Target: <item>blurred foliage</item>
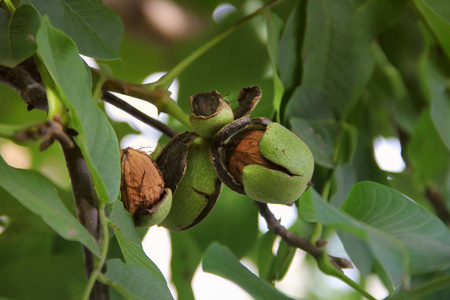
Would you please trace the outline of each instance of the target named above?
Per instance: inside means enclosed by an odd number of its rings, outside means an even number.
[[[349,257],[361,273],[360,285],[364,287],[366,276],[378,276],[393,297],[415,299],[443,299],[448,293],[450,282],[438,281],[449,274],[448,258],[450,211],[450,7],[447,0],[285,0],[244,24],[188,66],[177,78],[179,82],[178,103],[185,112],[189,112],[188,97],[199,92],[219,91],[236,108],[240,88],[258,84],[264,95],[251,116],[276,119],[278,110],[281,122],[304,140],[312,150],[316,164],[313,187],[298,201],[299,217],[290,230],[304,237],[312,236],[317,222],[323,225],[323,238],[336,229]],[[240,19],[262,6],[264,1],[227,1],[237,9],[217,23],[212,18],[213,10],[223,2],[210,0],[172,1],[188,17],[202,25],[187,27],[187,36],[178,39],[156,36],[153,31],[137,33],[130,22],[140,23],[143,19],[123,19],[125,31],[119,47],[122,28],[118,15],[98,1],[70,1],[73,14],[61,16],[58,12],[65,2],[59,0],[47,8],[44,1],[28,0],[22,7],[19,0],[11,2],[18,8],[9,26],[11,16],[4,1],[0,2],[0,66],[14,66],[36,50],[36,43],[26,40],[28,23],[34,36],[42,16],[49,13],[49,24],[65,32],[74,42],[66,48],[69,38],[50,26],[49,32],[58,36],[61,49],[69,49],[101,59],[114,58],[119,53],[120,59],[98,61],[111,76],[129,82],[140,83],[150,74],[169,71],[179,62]],[[248,197],[237,194],[224,187],[217,204],[205,220],[193,229],[170,233],[172,245],[171,280],[176,286],[179,299],[193,299],[191,280],[203,257],[203,269],[234,281],[256,298],[269,291],[275,300],[279,293],[266,282],[277,284],[291,265],[294,250],[284,243],[274,246],[277,241],[273,234],[259,232],[257,208]],[[0,188],[0,216],[9,219],[0,236],[0,297],[23,299],[80,299],[86,283],[80,244],[63,239],[38,216],[30,212],[9,194],[5,188]],[[112,234],[106,278],[117,291],[111,293],[111,298],[146,298],[144,278],[165,298],[171,298],[155,263],[146,258],[139,241],[146,230],[135,231],[130,215],[110,204]],[[79,61],[65,66],[62,60],[57,61],[58,70],[48,67],[57,50],[45,53],[41,43],[40,56],[48,55],[46,64],[60,90],[78,110],[70,110],[72,120],[80,118],[85,132],[95,143],[99,130],[111,127],[119,140],[137,131],[127,124],[101,118],[103,126],[89,127],[94,114],[102,115],[103,104],[86,109],[71,102],[83,93],[76,87],[82,79],[87,89],[90,83]],[[62,203],[73,216],[75,212],[64,156],[59,146],[55,145],[40,153],[38,141],[19,144],[28,150],[31,170],[40,172],[52,182]],[[0,84],[0,123],[10,125],[30,125],[47,121],[47,113],[38,110],[26,111],[26,105],[18,94],[5,84]],[[375,159],[373,141],[379,136],[398,138],[406,168],[398,173],[381,170]],[[326,289],[315,264],[308,257],[301,266],[311,275],[310,286],[302,295],[309,299],[320,299]],[[101,152],[93,153],[86,143],[85,154],[94,155],[98,167],[116,163],[115,148],[109,147],[110,157]],[[99,181],[108,184],[110,196],[117,191],[117,174],[105,169]],[[244,257],[252,259],[259,269],[259,278],[245,271],[237,260]],[[6,146],[20,142],[0,133],[0,153],[11,166],[15,161],[6,159]],[[86,29],[73,16],[89,21],[91,12],[104,18]],[[361,294],[353,292],[331,295],[335,299],[361,299]],[[168,125],[180,132],[188,129],[171,118]],[[143,277],[129,289],[128,280],[137,273]],[[384,205],[383,201],[391,198],[405,207]],[[131,7],[143,10],[141,1],[128,1]],[[66,19],[79,25],[78,31],[64,24]],[[102,146],[116,144],[115,138],[110,136]],[[366,215],[359,215],[355,208],[365,209]],[[164,136],[159,142],[164,145],[170,140]],[[112,184],[107,178],[108,174],[116,178]],[[109,40],[102,48],[97,42]],[[377,195],[370,199],[370,191]]]

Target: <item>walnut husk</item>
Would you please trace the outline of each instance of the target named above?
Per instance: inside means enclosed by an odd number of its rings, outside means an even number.
[[[246,132],[238,141],[229,161],[229,169],[232,175],[242,183],[242,178],[243,168],[248,165],[256,164],[270,169],[277,169],[271,162],[264,158],[259,150],[259,141],[262,137],[264,135],[264,131],[260,130],[251,130],[253,131]]]

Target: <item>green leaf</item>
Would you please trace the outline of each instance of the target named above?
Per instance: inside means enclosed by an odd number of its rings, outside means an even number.
[[[217,243],[213,243],[207,250],[202,263],[203,270],[225,278],[234,282],[240,286],[250,294],[254,299],[291,299],[281,293],[275,288],[249,271],[249,270],[239,263],[239,261],[231,251]]]
[[[363,272],[372,270],[374,257],[378,260],[383,269],[382,271],[387,273],[390,281],[387,287],[391,289],[400,285],[409,274],[408,269],[408,257],[405,247],[401,242],[384,232],[360,222],[354,218],[324,201],[317,192],[310,188],[300,199],[299,206],[299,211],[304,219],[310,222],[320,222],[327,226],[347,232],[361,240],[366,246],[369,252],[364,252],[364,256],[358,256],[363,252],[359,249],[352,249],[355,245],[353,238],[350,244],[345,243],[349,240],[343,239],[342,241],[345,249],[352,259],[353,263]]]
[[[7,11],[2,9],[0,11],[0,64],[13,67],[27,58],[35,52],[36,48],[35,39],[40,23],[40,15],[32,6],[24,4],[25,5],[18,6],[10,20]]]
[[[182,295],[184,299],[195,299],[193,292],[191,283],[195,272],[201,260],[203,251],[201,251],[198,245],[193,238],[190,230],[186,231],[180,232],[171,231],[170,233],[172,249],[171,266],[172,275],[171,278],[176,287],[178,295]]]
[[[166,284],[159,279],[156,275],[145,268],[132,264],[126,264],[118,259],[114,259],[107,262],[107,273],[104,275],[108,284],[112,285],[119,293],[128,299],[138,300],[151,299],[159,299],[163,300],[168,299],[173,299],[173,298]]]
[[[328,97],[326,93],[323,89],[315,87],[305,86],[302,85],[297,87],[290,99],[285,111],[286,119],[288,120],[295,117],[311,120],[327,120],[334,119],[334,116],[332,102]]]
[[[333,168],[334,164],[332,159],[334,143],[333,138],[326,125],[330,125],[320,121],[315,122],[297,118],[292,118],[291,123],[292,131],[296,134],[307,144],[311,151],[313,155],[315,163],[329,168]]]
[[[394,237],[398,240],[405,246],[409,256],[409,262],[411,274],[416,275],[444,269],[450,267],[450,230],[434,215],[427,210],[413,202],[395,190],[379,184],[370,182],[363,182],[355,185],[350,192],[346,202],[342,205],[341,209],[353,217],[366,224],[385,232]]]
[[[261,236],[257,247],[258,251],[258,271],[259,277],[267,281],[271,282],[270,274],[272,266],[274,260],[274,256],[272,250],[274,241],[277,236],[271,231],[267,231],[266,233]]]
[[[443,142],[432,121],[430,113],[427,109],[420,118],[413,134],[407,148],[407,154],[410,160],[410,162],[420,179],[436,179],[444,176],[450,163],[450,157],[449,150]]]
[[[114,206],[111,214],[109,218],[112,223],[116,237],[125,259],[128,264],[133,264],[145,268],[155,275],[154,276],[164,282],[167,282],[161,272],[151,259],[148,258],[143,249],[140,238],[136,230],[132,216],[126,211],[121,202],[118,200],[113,203]]]
[[[11,167],[0,156],[0,185],[28,209],[39,216],[54,230],[65,239],[79,242],[88,248],[91,252],[100,257],[100,250],[94,238],[77,220],[62,203],[54,187],[48,179],[41,175],[32,171],[19,169]]]
[[[399,0],[395,1],[387,0],[352,0],[358,17],[365,29],[375,37],[382,32],[387,30],[397,23],[404,14],[408,7],[409,1],[407,0]]]
[[[302,70],[301,69],[301,52],[305,27],[306,13],[306,1],[300,0],[302,1],[297,1],[286,22],[286,24],[283,30],[279,45],[278,54],[278,67],[280,78],[286,91],[295,88],[300,82]]]
[[[428,81],[432,101],[431,108],[431,114],[432,120],[438,132],[446,146],[450,151],[450,117],[450,98],[448,92],[447,82],[448,78],[439,73],[439,71],[433,64],[429,63],[426,68],[426,74]]]
[[[345,164],[350,162],[353,158],[356,149],[358,133],[357,129],[354,126],[344,123],[342,127],[343,129],[337,141],[337,145],[336,146],[334,156],[335,154],[335,161],[341,164]]]
[[[117,14],[100,0],[54,0],[51,4],[46,0],[26,0],[31,4],[39,11],[41,15],[47,15],[53,26],[61,30],[74,40],[82,54],[99,59],[114,59],[119,58],[119,52],[123,29],[121,20]]]
[[[280,116],[280,108],[282,99],[284,92],[284,87],[278,73],[277,63],[278,59],[278,49],[281,31],[283,24],[282,20],[275,14],[269,10],[266,10],[266,15],[267,37],[268,35],[267,46],[272,65],[273,77],[274,91],[273,106],[277,114],[278,120]]]
[[[117,138],[111,125],[103,112],[95,104],[91,94],[91,79],[86,66],[79,56],[75,44],[63,33],[50,25],[48,20],[45,16],[37,35],[38,52],[56,85],[61,96],[70,118],[69,126],[78,132],[75,140],[81,150],[90,170],[101,202],[112,202],[117,198],[120,184],[120,164],[118,143]]]
[[[306,30],[303,51],[303,76],[302,85],[324,88],[328,97],[333,100],[334,111],[341,116],[346,113],[360,96],[371,75],[374,63],[369,46],[369,35],[361,30],[361,25],[358,21],[353,5],[350,0],[321,0],[317,1],[308,1]]]
[[[448,33],[450,32],[450,22],[444,18],[431,8],[425,1],[421,0],[414,0],[413,2],[416,9],[421,15],[432,32],[435,37],[438,41],[442,47],[448,59],[450,59],[450,37]]]

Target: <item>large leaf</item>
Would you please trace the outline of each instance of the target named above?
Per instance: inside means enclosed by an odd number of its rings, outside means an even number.
[[[78,54],[76,46],[68,36],[51,26],[45,16],[38,32],[37,37],[38,52],[62,96],[66,108],[70,117],[70,126],[78,132],[75,139],[82,152],[91,172],[101,202],[113,201],[117,198],[120,184],[120,168],[118,142],[114,131],[104,113],[95,104],[91,94],[91,79],[86,66]]]
[[[109,283],[121,294],[128,299],[140,300],[151,299],[159,299],[163,300],[168,299],[173,299],[173,298],[166,284],[159,279],[156,275],[145,268],[132,264],[126,264],[117,259],[107,261],[107,271],[104,276],[110,281]]]
[[[114,231],[116,237],[125,259],[128,264],[133,264],[147,269],[163,282],[166,282],[164,276],[155,264],[148,258],[143,249],[140,238],[136,230],[132,216],[127,212],[120,201],[116,201],[114,204],[113,210],[109,218],[112,223]]]
[[[54,230],[65,239],[80,242],[96,255],[100,257],[100,250],[94,238],[77,220],[62,203],[54,187],[48,179],[41,175],[32,171],[19,169],[11,167],[0,156],[0,185],[28,209],[39,216]]]
[[[231,251],[217,243],[213,243],[207,250],[202,263],[203,270],[225,278],[234,282],[240,286],[250,294],[254,299],[291,299],[281,293],[275,288],[265,281],[259,278],[242,265],[240,263]]]
[[[409,2],[408,0],[398,0],[394,1],[388,0],[351,0],[354,3],[355,11],[365,29],[374,36],[388,29],[399,21],[408,6]]]
[[[329,130],[330,125],[335,125],[334,121],[309,121],[299,118],[292,118],[291,123],[292,131],[300,137],[308,146],[313,154],[315,163],[330,168],[334,167],[334,163],[332,157],[333,153],[334,141],[333,135]]]
[[[344,115],[359,97],[371,74],[373,67],[373,60],[369,47],[369,34],[363,31],[356,15],[353,5],[350,0],[319,0],[317,1],[308,1],[306,29],[303,52],[303,74],[302,85],[320,87],[324,89],[331,100],[332,98],[334,111],[340,115]]]
[[[305,28],[305,21],[306,1],[301,0],[297,2],[289,16],[284,27],[281,38],[278,51],[278,66],[280,78],[286,91],[293,89],[300,83],[301,73],[301,52],[303,40],[302,36],[303,36]]]
[[[0,64],[12,67],[21,62],[28,57],[33,54],[36,49],[35,40],[36,34],[38,30],[40,22],[40,17],[37,11],[30,5],[21,5],[16,10],[10,20],[8,13],[4,10],[0,8]]]
[[[449,79],[444,77],[433,64],[429,63],[427,66],[426,70],[432,102],[431,107],[431,116],[434,124],[438,132],[446,146],[450,151],[450,117],[450,97],[447,90],[447,80]]]
[[[425,1],[421,0],[414,0],[413,2],[417,10],[421,15],[422,19],[423,18],[435,37],[438,41],[442,47],[448,59],[450,59],[450,38],[449,34],[450,28],[450,22],[440,15],[429,6]]]
[[[299,211],[304,219],[310,222],[320,222],[327,226],[341,230],[350,234],[359,239],[342,239],[345,249],[352,259],[353,262],[363,274],[368,274],[373,268],[374,261],[377,259],[382,267],[382,273],[387,272],[389,279],[387,286],[390,290],[400,285],[409,274],[408,267],[408,257],[405,247],[397,240],[384,232],[360,222],[324,201],[313,189],[308,189],[300,199],[299,207]]]
[[[31,4],[36,7],[42,15],[47,15],[53,26],[63,31],[74,40],[82,54],[99,59],[115,59],[119,57],[119,51],[123,30],[121,21],[118,15],[108,7],[100,0],[26,0]]]
[[[420,179],[438,179],[445,175],[448,169],[450,162],[450,151],[443,142],[441,137],[435,127],[429,111],[423,111],[407,148],[407,153],[411,163]]]
[[[276,112],[279,120],[280,114],[280,110],[281,102],[284,92],[284,87],[282,82],[278,73],[278,69],[277,65],[278,59],[278,49],[283,22],[278,16],[269,10],[266,10],[266,20],[267,34],[268,38],[267,45],[268,50],[272,65],[273,77],[274,91],[273,106]]]
[[[368,182],[363,182],[355,185],[352,189],[346,201],[340,208],[353,217],[366,224],[385,232],[399,240],[406,247],[409,257],[411,275],[415,275],[445,269],[450,267],[450,231],[440,219],[419,205],[418,205],[398,192],[385,186],[376,183]]]

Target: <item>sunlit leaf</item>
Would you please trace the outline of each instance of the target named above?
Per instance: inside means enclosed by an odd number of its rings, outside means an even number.
[[[118,194],[120,181],[119,148],[117,138],[111,125],[103,112],[95,104],[90,92],[91,80],[87,67],[79,56],[75,44],[63,33],[50,25],[48,19],[44,18],[37,36],[38,52],[62,96],[70,118],[69,126],[76,130],[78,134],[75,139],[83,154],[89,167],[101,201],[106,202],[115,200]]]

